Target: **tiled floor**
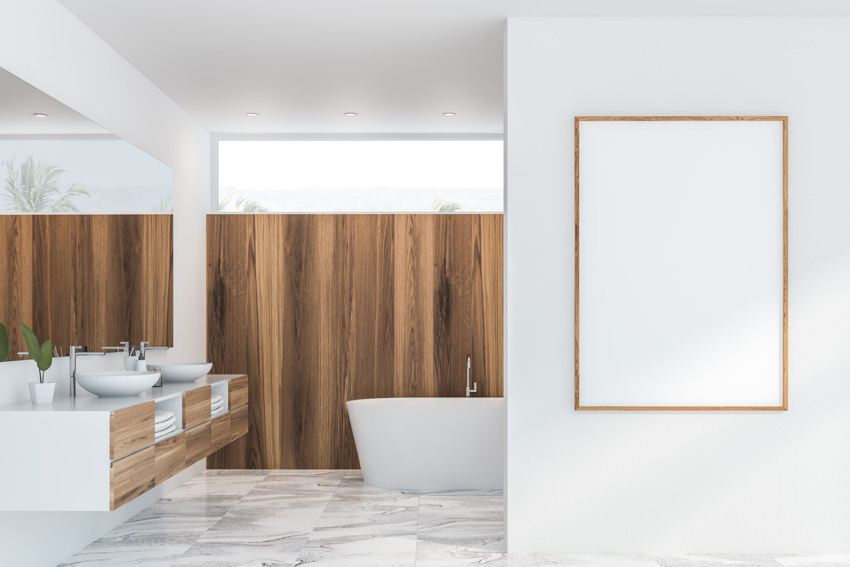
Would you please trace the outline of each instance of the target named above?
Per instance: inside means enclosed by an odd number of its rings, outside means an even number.
[[[850,566],[850,555],[795,556],[745,555],[598,555],[504,554],[503,503],[501,491],[429,492],[386,490],[365,486],[359,471],[206,471],[68,560],[63,566],[138,565],[149,567],[289,567],[307,565],[351,567],[444,567],[467,566],[511,567],[667,567],[774,566],[795,567]]]

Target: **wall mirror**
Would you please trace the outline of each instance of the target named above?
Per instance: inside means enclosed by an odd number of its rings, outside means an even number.
[[[4,243],[0,260],[0,281],[4,291],[0,300],[0,321],[8,327],[13,361],[19,358],[15,353],[26,350],[17,325],[21,322],[31,326],[41,340],[52,339],[57,350],[67,354],[69,345],[86,345],[92,350],[126,340],[172,346],[172,207],[173,177],[171,168],[12,74],[0,68],[0,200],[0,242]]]
[[[577,410],[784,410],[788,408],[787,181],[787,117],[577,117],[575,123],[575,195],[576,217],[575,290],[575,406]]]

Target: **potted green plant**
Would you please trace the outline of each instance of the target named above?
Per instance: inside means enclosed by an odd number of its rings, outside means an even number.
[[[4,362],[9,360],[10,354],[10,344],[8,338],[7,330],[4,324],[0,323],[0,362]]]
[[[36,362],[39,373],[39,382],[33,382],[29,383],[31,398],[33,404],[48,404],[52,402],[54,393],[55,384],[51,382],[45,382],[45,372],[52,366],[53,350],[52,341],[48,339],[43,344],[39,345],[39,341],[33,331],[28,327],[22,323],[19,324],[22,331],[30,358]]]

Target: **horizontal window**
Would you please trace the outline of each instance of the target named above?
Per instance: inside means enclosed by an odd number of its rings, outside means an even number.
[[[495,140],[358,140],[354,141],[304,140],[300,141],[220,141],[218,145],[218,206],[220,212],[294,212],[316,213],[377,212],[503,212],[503,143]]]

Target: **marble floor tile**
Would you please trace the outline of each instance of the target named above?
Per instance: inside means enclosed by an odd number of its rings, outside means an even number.
[[[496,552],[505,552],[503,510],[503,501],[500,495],[421,494],[420,501],[418,529],[417,533],[420,541],[424,541]]]
[[[417,540],[418,496],[415,492],[384,490],[366,490],[359,492],[354,488],[359,479],[349,477],[349,490],[337,491],[329,502],[298,559],[297,565],[401,567],[414,566]]]
[[[259,510],[244,509],[230,511],[213,526],[198,537],[186,554],[193,556],[201,555],[218,556],[226,555],[247,556],[262,556],[271,559],[282,556],[292,557],[293,561],[309,537],[312,528],[301,528],[304,524],[304,516],[290,509],[280,510],[263,509]]]
[[[243,477],[231,474],[225,475],[214,475],[208,471],[193,478],[168,495],[174,497],[197,496],[244,496],[269,475],[250,474]],[[234,471],[226,471],[231,473]]]
[[[484,549],[454,545],[419,539],[416,554],[416,567],[454,567],[477,566],[500,567],[534,567],[538,565],[534,556],[530,554],[512,554]]]
[[[232,508],[240,499],[229,496],[219,496],[199,497],[191,496],[189,497],[171,497],[163,498],[114,529],[108,536],[112,538],[142,534],[196,533],[199,535],[210,528]]]
[[[777,562],[785,567],[850,567],[850,553],[846,554],[825,554],[803,555],[794,555],[774,556]]]
[[[601,555],[513,554],[505,550],[503,513],[504,501],[501,490],[422,491],[385,489],[366,485],[359,471],[316,470],[310,471],[258,471],[210,470],[194,478],[64,562],[61,567],[291,567],[302,566],[353,567],[723,567],[850,567],[850,554],[814,555],[719,554]]]
[[[777,567],[781,565],[769,555],[761,554],[693,554],[652,555],[661,567]]]
[[[651,555],[645,554],[633,555],[615,554],[534,554],[538,565],[542,567],[659,567],[659,565]]]
[[[84,567],[99,565],[132,565],[162,562],[167,563],[169,559],[180,556],[187,551],[198,537],[198,531],[189,533],[147,534],[135,534],[127,536],[114,536],[108,535],[96,541],[62,564],[63,566]]]
[[[320,538],[311,538],[300,554],[295,565],[320,565],[324,567],[415,567],[417,539],[415,534],[403,535],[359,535],[355,536],[334,532],[325,534]]]

